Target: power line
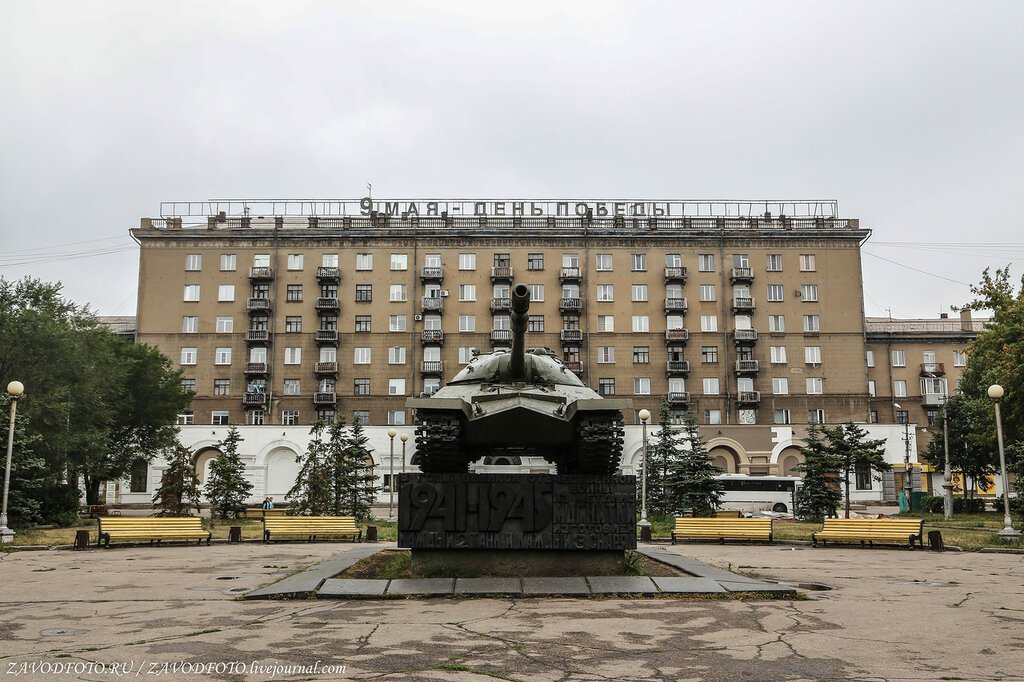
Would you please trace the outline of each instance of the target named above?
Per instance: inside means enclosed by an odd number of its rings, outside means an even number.
[[[971,286],[971,284],[963,282],[947,277],[913,267],[878,255],[862,249],[862,253],[898,266],[923,274],[947,281],[965,286]]]
[[[117,239],[123,239],[128,235],[120,235],[118,236],[64,243],[42,247],[34,247],[26,249],[16,250],[7,250],[6,254],[19,254],[38,251],[42,251],[50,249],[56,249],[71,246],[109,241]]]

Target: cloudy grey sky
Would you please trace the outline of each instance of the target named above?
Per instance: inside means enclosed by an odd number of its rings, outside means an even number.
[[[124,1],[5,0],[0,6],[0,276],[63,280],[68,296],[105,314],[134,314],[138,256],[126,231],[143,216],[157,216],[161,200],[224,197],[359,198],[370,181],[377,197],[473,197],[836,198],[843,217],[857,217],[875,232],[864,251],[867,314],[929,317],[969,299],[968,286],[986,265],[1021,267],[1024,245],[1019,195],[1024,182],[1024,39],[1024,2],[552,2]]]

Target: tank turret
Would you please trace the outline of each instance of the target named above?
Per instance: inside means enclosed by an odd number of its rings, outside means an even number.
[[[600,474],[615,473],[620,466],[623,432],[621,410],[632,407],[631,400],[606,399],[584,385],[548,347],[525,347],[530,299],[529,288],[519,283],[511,292],[512,349],[478,355],[450,381],[429,398],[410,398],[406,405],[416,410],[416,457],[423,472],[461,472],[479,458],[497,455],[540,456],[557,465],[558,473]]]

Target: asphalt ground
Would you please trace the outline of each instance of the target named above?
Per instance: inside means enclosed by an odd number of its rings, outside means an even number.
[[[239,595],[358,545],[337,543],[124,547],[107,550],[0,553],[0,674],[10,679],[108,680],[158,676],[168,680],[373,679],[434,680],[866,680],[1024,680],[1024,556],[878,549],[694,544],[669,547],[672,552],[755,577],[799,584],[821,583],[835,589],[807,592],[804,600],[728,600],[579,598],[330,600],[243,601]]]

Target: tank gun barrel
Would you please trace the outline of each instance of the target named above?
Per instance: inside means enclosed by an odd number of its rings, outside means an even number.
[[[528,313],[530,302],[530,290],[525,284],[516,284],[511,293],[511,306],[512,348],[510,362],[510,373],[515,380],[525,378],[526,371],[525,364],[525,336],[528,324]]]

